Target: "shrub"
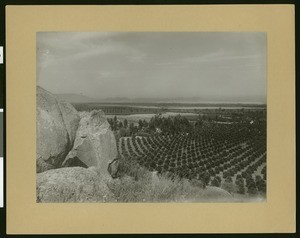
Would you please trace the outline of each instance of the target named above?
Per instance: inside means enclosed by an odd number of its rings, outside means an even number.
[[[226,177],[225,181],[222,186],[222,188],[230,193],[231,193],[235,192],[235,187],[232,181],[232,177],[228,176],[229,177]]]
[[[145,175],[147,171],[146,168],[145,168],[141,166],[134,160],[130,158],[120,158],[119,161],[119,165],[117,175],[119,177],[123,177],[126,175],[132,177],[136,180],[140,179],[141,178]]]
[[[263,180],[261,176],[256,176],[255,183],[256,186],[258,191],[261,192],[265,193],[266,191],[266,184],[264,180]]]
[[[225,182],[230,183],[234,182],[233,181],[231,176],[228,176],[225,178]]]
[[[243,178],[242,177],[238,177],[240,178],[237,178],[235,184],[236,182],[237,188],[237,192],[241,194],[245,194],[245,182]]]
[[[203,172],[205,173],[200,174],[200,180],[203,182],[203,186],[206,187],[209,183],[211,178],[209,173],[207,172]]]
[[[211,185],[216,187],[220,187],[221,184],[219,180],[215,177],[212,181],[211,184]]]
[[[253,184],[251,184],[248,188],[248,193],[251,195],[256,195],[258,191],[257,190],[256,186]]]
[[[194,186],[202,188],[204,188],[204,184],[201,180],[195,179],[191,179],[190,183]]]
[[[168,175],[161,174],[157,182],[153,180],[151,172],[146,171],[138,180],[134,180],[132,177],[125,175],[119,178],[108,183],[109,188],[115,196],[118,202],[159,202],[180,201],[192,199],[201,199],[201,195],[203,190],[198,186],[194,185],[186,179],[182,179],[173,176],[171,180]]]

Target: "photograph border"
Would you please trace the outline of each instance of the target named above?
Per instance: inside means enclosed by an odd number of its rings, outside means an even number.
[[[294,5],[225,5],[175,6],[6,6],[6,69],[7,143],[7,234],[14,234],[52,234],[141,233],[252,233],[295,232],[295,64]],[[262,31],[267,32],[267,68],[267,121],[267,172],[268,182],[266,203],[229,204],[217,203],[119,204],[79,204],[37,204],[35,197],[35,142],[36,122],[35,118],[36,106],[35,89],[36,83],[35,34],[39,31]]]

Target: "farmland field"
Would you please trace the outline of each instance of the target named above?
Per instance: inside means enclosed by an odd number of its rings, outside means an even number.
[[[173,108],[176,106],[158,107],[160,112],[156,113],[142,105],[133,109],[129,105],[104,107],[110,113],[104,114],[100,104],[81,103],[75,105],[79,111],[80,125],[76,132],[75,147],[68,153],[72,156],[63,167],[97,167],[87,164],[94,159],[98,159],[92,156],[98,153],[100,161],[110,156],[107,166],[99,165],[107,174],[109,179],[105,183],[108,192],[112,196],[109,201],[120,202],[259,202],[266,201],[267,176],[266,147],[266,107],[240,107],[230,106],[221,108],[214,106],[196,109],[189,107]],[[98,152],[113,150],[113,154],[104,154]],[[38,202],[44,196],[38,195]],[[96,199],[100,199],[102,195],[97,195]],[[93,150],[102,146],[100,150]],[[68,190],[62,187],[62,191]]]
[[[174,135],[170,134],[158,134],[145,137],[140,136],[132,137],[123,137],[119,139],[118,148],[120,155],[124,158],[133,158],[141,165],[152,171],[158,171],[158,173],[173,173],[181,177],[192,179],[199,179],[199,175],[208,172],[211,185],[222,184],[229,180],[236,185],[241,178],[246,181],[245,188],[245,193],[251,193],[253,188],[261,192],[265,192],[266,176],[266,132],[264,126],[248,125],[240,123],[232,125],[222,124],[215,125],[205,132],[201,133],[183,133]],[[255,180],[261,178],[261,182],[255,181],[258,183],[254,188],[253,184]]]
[[[126,120],[125,119],[136,124],[137,124],[139,120],[145,120],[149,122],[151,119],[151,118],[155,116],[157,114],[133,114],[131,115],[118,115],[118,119],[122,120]],[[181,113],[167,112],[161,115],[164,117],[173,116],[175,116],[179,114],[185,117],[190,118],[194,118],[198,116],[198,114],[192,113]],[[112,118],[116,115],[109,115],[105,116],[108,118]]]
[[[174,176],[191,181],[201,181],[204,187],[209,186],[220,187],[229,192],[240,196],[257,194],[265,196],[267,179],[266,170],[266,109],[263,105],[243,107],[232,105],[219,108],[214,105],[196,109],[190,106],[182,107],[171,105],[157,113],[151,111],[156,105],[152,105],[151,109],[145,109],[145,105],[141,105],[140,109],[136,104],[133,111],[126,105],[116,107],[103,108],[118,114],[108,114],[106,117],[116,137],[119,157],[125,160],[132,160],[147,170],[170,176]],[[85,110],[92,110],[96,105],[96,110],[101,105],[81,104],[80,109]]]

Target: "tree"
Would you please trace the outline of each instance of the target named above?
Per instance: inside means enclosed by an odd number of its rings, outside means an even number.
[[[134,123],[131,122],[129,125],[129,133],[131,136],[134,132]]]
[[[243,178],[242,177],[238,177],[240,178],[237,178],[235,182],[237,186],[237,192],[241,194],[245,194],[245,182]]]
[[[201,128],[203,124],[203,121],[200,119],[198,119],[195,124],[195,128]]]
[[[251,195],[256,195],[257,193],[257,189],[255,185],[256,184],[250,184],[248,187],[248,193]]]
[[[109,118],[107,119],[109,124],[110,124],[111,130],[114,131],[115,130],[114,126],[113,119]]]
[[[138,132],[138,128],[139,127],[135,126],[133,128],[133,134],[137,133]]]
[[[210,179],[210,175],[207,171],[201,174],[200,175],[200,179],[203,183],[204,188],[207,188],[205,187],[209,184],[211,177]]]
[[[143,121],[143,125],[146,129],[147,128],[149,123],[144,119]]]
[[[230,193],[233,193],[235,189],[234,190],[234,185],[232,181],[232,177],[231,176],[227,176],[224,183],[223,182],[222,188]]]
[[[263,180],[261,176],[256,176],[255,183],[256,186],[258,191],[261,192],[266,192],[266,184],[264,180]]]
[[[216,187],[220,187],[221,184],[219,180],[215,177],[212,181],[211,184],[211,185]]]
[[[150,121],[149,126],[149,130],[153,132],[155,131],[155,125],[154,121]]]
[[[253,176],[250,176],[246,178],[246,182],[248,190],[248,193],[252,195],[258,194],[256,193],[258,192],[257,189],[256,184],[253,178],[251,177]]]
[[[138,128],[140,131],[143,127],[143,122],[144,121],[140,120],[138,122],[139,126],[138,124]]]
[[[124,137],[127,136],[127,132],[125,128],[123,127],[122,126],[119,130],[119,135],[120,137]]]
[[[114,116],[113,122],[113,126],[114,130],[117,130],[118,128],[118,121],[117,116]]]
[[[126,129],[128,127],[128,123],[127,119],[124,119],[124,123],[123,124]]]
[[[230,183],[234,182],[233,181],[231,176],[227,176],[225,180],[226,182]]]

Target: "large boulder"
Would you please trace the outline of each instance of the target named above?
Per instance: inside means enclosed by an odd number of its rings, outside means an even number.
[[[111,176],[108,169],[110,164],[118,155],[116,140],[114,135],[110,128],[110,126],[105,117],[105,114],[100,110],[94,110],[93,112],[87,113],[82,114],[79,127],[77,131],[76,137],[73,148],[69,153],[66,158],[63,164],[64,167],[71,167],[77,164],[82,163],[89,167],[93,166],[98,168],[102,176],[111,178]]]
[[[93,167],[89,168],[75,167],[69,168],[62,168],[51,170],[46,171],[42,173],[37,174],[36,192],[37,198],[37,202],[103,202],[114,201],[114,197],[109,189],[106,184],[100,173]]]
[[[61,167],[62,163],[69,152],[72,149],[80,119],[77,111],[72,105],[64,101],[62,101],[49,92],[38,86],[36,90],[37,104],[36,118],[37,120],[37,157],[36,155],[37,163],[37,173]]]

